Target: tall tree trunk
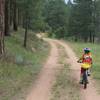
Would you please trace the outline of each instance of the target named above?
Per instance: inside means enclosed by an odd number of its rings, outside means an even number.
[[[24,42],[24,46],[26,49],[27,45],[27,38],[28,28],[28,24],[26,23],[25,31]]]
[[[8,36],[10,35],[10,0],[5,0],[5,35]]]
[[[94,44],[95,40],[95,35],[93,35],[93,40],[92,40]]]
[[[13,0],[10,0],[10,26],[14,25],[13,24],[13,3],[14,5]]]
[[[0,0],[0,57],[4,52],[4,10],[5,4],[5,0]]]
[[[92,39],[92,33],[90,31],[89,41],[92,43],[93,42]]]
[[[14,10],[13,14],[14,12],[13,19],[13,27],[14,31],[17,31],[18,30],[18,26],[17,23],[18,25],[17,18],[18,13],[17,15],[18,12],[17,9],[16,0],[14,0],[13,8]]]
[[[24,22],[25,20],[24,24],[25,22],[25,32],[24,41],[24,45],[25,49],[27,46],[27,40],[28,28],[28,17],[27,12],[26,10],[25,18]]]
[[[22,23],[22,15],[23,17],[22,12],[18,7],[18,25],[20,25],[21,27]]]

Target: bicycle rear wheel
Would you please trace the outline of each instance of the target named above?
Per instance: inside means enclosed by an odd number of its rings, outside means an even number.
[[[85,68],[83,75],[83,86],[85,90],[87,87],[87,80],[88,82],[87,75],[87,70]]]

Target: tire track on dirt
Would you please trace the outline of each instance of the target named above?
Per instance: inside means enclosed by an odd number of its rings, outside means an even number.
[[[56,42],[63,46],[64,47],[67,54],[69,58],[68,62],[71,66],[71,69],[74,70],[73,75],[73,76],[75,79],[76,82],[77,80],[77,84],[78,84],[80,77],[79,78],[80,73],[79,69],[80,71],[80,64],[77,63],[77,58],[75,54],[72,50],[66,43],[56,40],[54,41]],[[80,90],[78,90],[82,92],[81,93],[82,100],[100,100],[100,95],[97,93],[94,80],[91,78],[89,80],[90,82],[86,90],[85,90],[79,85],[80,86]]]
[[[32,90],[31,91],[27,97],[27,99],[25,100],[49,100],[50,98],[50,93],[53,83],[53,82],[55,79],[55,75],[58,62],[58,58],[59,54],[58,56],[58,50],[55,44],[52,40],[45,40],[48,41],[50,43],[51,47],[51,51],[48,59],[41,72],[40,73],[39,77],[33,86]]]

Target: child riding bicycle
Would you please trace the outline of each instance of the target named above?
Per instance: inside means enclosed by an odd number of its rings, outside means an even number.
[[[87,73],[89,77],[90,75],[90,70],[92,65],[92,61],[91,50],[90,48],[84,48],[84,55],[83,53],[82,57],[77,61],[82,63],[81,66],[80,80],[80,83],[82,83],[82,81],[84,69],[87,69]],[[88,83],[88,80],[87,81]]]

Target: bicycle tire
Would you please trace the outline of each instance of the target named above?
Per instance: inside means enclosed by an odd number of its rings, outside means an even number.
[[[84,89],[88,88],[87,87],[87,83],[85,81],[84,85]]]

